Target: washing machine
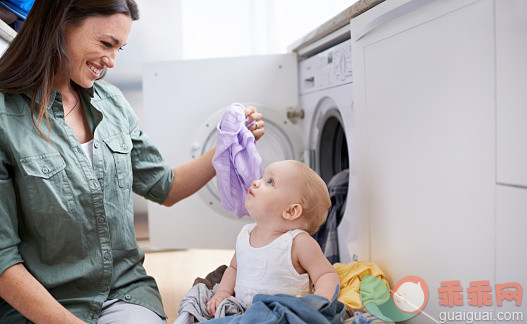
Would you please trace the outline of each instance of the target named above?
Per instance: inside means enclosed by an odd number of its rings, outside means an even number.
[[[306,154],[309,158],[309,164],[321,177],[327,183],[337,174],[345,170],[349,170],[348,192],[343,216],[338,227],[338,239],[341,261],[346,263],[358,259],[358,240],[356,206],[355,147],[352,81],[350,29],[348,25],[317,41],[298,50],[299,60],[299,107],[304,113],[302,136],[305,140]]]
[[[216,145],[216,126],[227,107],[233,102],[256,106],[264,116],[266,135],[256,144],[265,166],[277,160],[294,159],[304,162],[318,172],[326,182],[343,169],[350,169],[350,181],[353,176],[353,127],[351,69],[349,31],[348,27],[330,36],[308,51],[272,55],[149,63],[144,66],[143,85],[145,115],[143,128],[159,149],[168,164],[175,167],[195,159]],[[253,221],[248,217],[238,219],[222,208],[215,178],[196,194],[169,208],[149,202],[148,213],[150,248],[158,250],[170,249],[213,248],[234,249],[236,236],[243,225]],[[339,227],[339,244],[343,263],[350,260],[355,256],[356,228],[353,210],[354,186],[351,180],[345,214]]]

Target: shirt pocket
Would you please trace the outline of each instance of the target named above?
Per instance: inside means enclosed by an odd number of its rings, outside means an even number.
[[[44,179],[49,179],[59,172],[65,169],[66,165],[65,161],[59,153],[50,153],[39,156],[23,158],[20,161],[23,169],[27,175]]]
[[[67,258],[65,251],[73,251],[74,255],[82,257],[83,253],[83,239],[81,227],[77,222],[75,207],[72,190],[66,172],[66,162],[59,153],[50,153],[33,157],[27,157],[20,160],[25,186],[23,190],[28,199],[21,202],[28,205],[28,212],[24,218],[24,230],[38,242],[37,248],[41,262],[52,265],[62,259]]]
[[[65,172],[66,164],[62,156],[58,153],[50,153],[33,157],[27,157],[20,160],[20,164],[23,171],[26,188],[25,188],[31,203],[31,209],[35,212],[41,212],[37,209],[42,206],[46,206],[53,212],[57,212],[61,209],[66,211],[70,209],[69,202],[72,196]]]
[[[131,155],[130,153],[133,147],[130,135],[126,133],[122,133],[104,140],[104,141],[109,148],[112,154],[114,160],[114,164],[116,172],[118,183],[121,188],[125,188],[129,189],[132,185],[133,177],[131,165]]]

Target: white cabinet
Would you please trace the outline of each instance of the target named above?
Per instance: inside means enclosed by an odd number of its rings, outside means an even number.
[[[499,185],[497,189],[496,241],[496,284],[504,284],[512,282],[521,284],[523,288],[523,302],[521,306],[516,306],[513,301],[504,301],[499,311],[506,312],[512,312],[525,311],[525,290],[527,287],[527,257],[521,252],[527,245],[527,237],[524,232],[527,227],[527,189],[523,189]],[[527,322],[527,317],[523,319]]]
[[[527,38],[524,33],[527,29],[527,1],[523,0],[496,1],[496,39],[497,109],[497,177],[499,183],[509,184],[527,187],[527,61],[524,56],[527,51]]]
[[[388,0],[352,20],[351,25],[357,141],[357,180],[359,227],[359,258],[378,263],[388,274],[392,285],[407,275],[418,275],[428,283],[430,295],[425,311],[437,319],[440,311],[453,311],[439,306],[438,289],[442,281],[460,280],[465,290],[473,280],[494,280],[495,254],[496,121],[495,44],[494,1],[454,0],[428,1]],[[429,321],[420,315],[410,322],[418,323]]]

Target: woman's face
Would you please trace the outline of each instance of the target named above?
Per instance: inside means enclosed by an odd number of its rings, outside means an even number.
[[[104,67],[111,68],[115,67],[117,52],[126,44],[132,25],[132,18],[124,14],[119,13],[108,16],[98,16],[86,18],[80,26],[67,26],[65,29],[65,36],[66,48],[70,63],[69,70],[64,72],[69,75],[70,79],[83,88],[88,88],[92,87],[94,82],[101,74]]]

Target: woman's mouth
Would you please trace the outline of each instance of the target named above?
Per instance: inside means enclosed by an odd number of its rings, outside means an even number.
[[[102,70],[102,68],[100,68],[100,69],[92,65],[88,64],[87,65],[89,70],[95,78],[97,78],[99,77]]]

